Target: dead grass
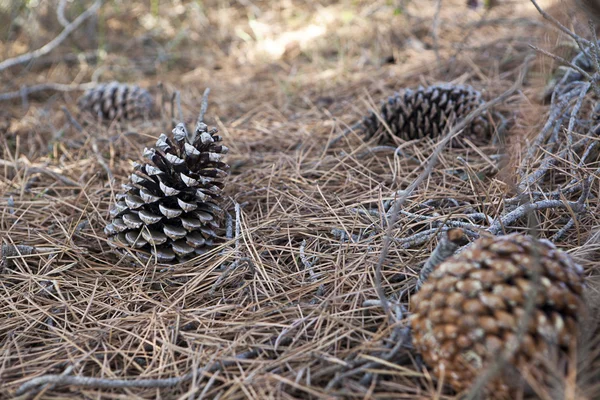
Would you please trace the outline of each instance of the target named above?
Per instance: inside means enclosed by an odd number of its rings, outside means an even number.
[[[375,270],[386,227],[384,206],[418,177],[436,141],[398,143],[409,158],[386,152],[368,155],[369,144],[354,136],[326,152],[325,143],[397,89],[444,81],[472,84],[490,100],[512,86],[529,51],[527,43],[544,43],[545,29],[527,1],[516,1],[496,7],[483,19],[458,1],[443,2],[439,39],[442,64],[437,64],[430,31],[434,8],[415,4],[399,15],[393,2],[280,2],[213,2],[160,4],[160,15],[151,15],[147,2],[108,2],[84,50],[98,50],[89,62],[71,61],[68,56],[87,35],[80,31],[54,54],[52,63],[37,62],[23,73],[19,68],[4,72],[3,92],[40,82],[85,82],[91,79],[132,81],[151,88],[160,103],[162,81],[167,95],[180,90],[184,115],[188,122],[195,120],[205,86],[212,88],[207,121],[219,128],[230,151],[231,176],[224,189],[231,214],[235,202],[242,204],[238,253],[233,239],[194,261],[172,267],[128,263],[110,251],[103,233],[112,199],[129,176],[132,160],[140,160],[142,148],[153,144],[160,133],[170,129],[169,104],[155,120],[102,125],[76,114],[74,94],[44,94],[29,99],[28,105],[5,103],[0,114],[7,126],[0,148],[0,232],[5,243],[51,248],[43,253],[4,260],[0,284],[0,394],[12,398],[20,385],[37,376],[67,372],[71,375],[134,380],[172,378],[194,371],[188,380],[172,387],[124,389],[46,386],[36,398],[395,398],[452,398],[451,392],[418,366],[408,340],[395,350],[407,317],[389,321],[381,308],[364,302],[376,299]],[[487,227],[490,223],[468,217],[481,212],[495,219],[504,209],[503,199],[514,194],[515,167],[526,150],[521,137],[536,134],[548,108],[537,103],[540,76],[548,76],[551,68],[545,63],[533,69],[521,90],[496,109],[516,118],[510,133],[511,164],[501,164],[496,157],[507,149],[484,142],[443,150],[435,169],[404,203],[383,268],[383,288],[388,297],[414,285],[418,272],[435,245],[435,235],[417,236],[428,229],[435,233],[446,218]],[[587,239],[597,226],[598,182],[593,180],[588,212],[562,239],[558,245],[580,257],[590,275],[596,275],[597,245]],[[29,30],[21,27],[0,50],[7,57],[44,44]],[[571,215],[567,209],[539,211],[539,235],[551,238]],[[58,32],[51,7],[23,17],[41,24],[42,32]],[[84,127],[82,133],[69,124],[60,107],[65,105]],[[558,162],[556,175],[572,172],[568,163]],[[241,259],[237,267],[225,276],[222,267]],[[577,173],[594,173],[599,165],[591,163]],[[506,229],[526,231],[527,220]],[[544,191],[554,184],[553,177],[539,184]],[[112,182],[99,156],[116,180]],[[591,361],[586,372],[598,366]]]

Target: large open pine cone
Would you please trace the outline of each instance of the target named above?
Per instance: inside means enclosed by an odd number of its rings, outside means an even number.
[[[229,166],[220,160],[227,151],[227,147],[218,144],[221,140],[215,128],[208,130],[204,123],[199,123],[190,137],[184,125],[180,124],[172,131],[173,135],[172,139],[163,134],[158,138],[155,148],[145,149],[144,156],[151,162],[143,164],[135,164],[133,173],[128,184],[123,186],[125,193],[119,194],[115,205],[111,210],[112,222],[104,228],[110,242],[137,250],[136,255],[144,259],[154,256],[158,262],[180,262],[207,251],[213,244],[213,240],[216,236],[215,229],[220,227],[223,212],[219,205],[220,193],[223,186],[222,180],[228,173]]]
[[[458,391],[468,390],[480,374],[493,364],[507,347],[518,344],[503,370],[488,382],[486,388],[488,398],[512,399],[523,384],[519,376],[529,376],[539,382],[547,381],[548,374],[542,361],[551,361],[554,355],[564,355],[576,339],[578,322],[583,312],[583,271],[567,254],[555,248],[552,243],[517,234],[480,239],[462,252],[441,263],[431,274],[421,289],[411,300],[413,312],[411,319],[414,345],[436,376],[451,384]],[[526,319],[528,328],[518,331]],[[535,294],[532,304],[528,299]]]
[[[80,110],[92,113],[95,116],[99,116],[104,119],[111,120],[115,119],[132,120],[138,118],[148,118],[152,112],[153,106],[153,100],[149,92],[136,85],[123,84],[115,81],[113,82],[100,84],[86,91],[78,100],[78,105]]]
[[[420,87],[415,90],[407,89],[390,97],[381,106],[379,116],[373,112],[363,118],[362,125],[367,137],[370,138],[383,129],[382,142],[390,141],[389,132],[383,127],[380,118],[384,120],[391,130],[392,134],[405,140],[419,139],[425,137],[435,138],[447,132],[450,124],[455,124],[481,105],[483,101],[481,94],[470,86],[464,86],[444,84],[424,88]],[[488,130],[488,120],[483,116],[478,116],[464,131],[465,136],[483,136]]]

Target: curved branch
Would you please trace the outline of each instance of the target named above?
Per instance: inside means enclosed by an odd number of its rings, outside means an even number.
[[[77,17],[74,21],[67,25],[59,35],[42,47],[34,51],[0,62],[0,71],[4,70],[17,65],[25,63],[45,55],[49,53],[57,47],[74,31],[87,19],[94,14],[100,7],[102,3],[102,0],[96,0],[89,8]]]

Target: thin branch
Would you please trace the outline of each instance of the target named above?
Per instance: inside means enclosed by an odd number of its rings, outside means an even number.
[[[6,258],[17,257],[35,254],[56,252],[58,249],[50,247],[36,247],[25,245],[21,245],[3,244],[0,248],[0,258]]]
[[[250,268],[254,269],[251,258],[241,257],[241,244],[240,240],[241,232],[241,207],[239,203],[235,202],[235,242],[234,255],[236,259],[224,269],[219,278],[215,281],[209,292],[212,296],[227,277],[238,267],[241,262],[245,261]],[[228,232],[233,232],[233,223],[230,215],[228,212],[227,229]]]
[[[254,269],[251,259],[246,257],[242,257],[229,264],[214,283],[209,291],[209,295],[213,296],[220,287],[225,280],[234,271],[235,271],[242,262],[246,262],[248,266],[252,269]]]
[[[126,388],[159,388],[172,387],[192,378],[192,374],[188,372],[185,376],[160,379],[135,379],[129,380],[100,378],[62,375],[46,375],[34,378],[20,386],[15,394],[21,395],[41,385],[49,384],[60,385],[69,385],[81,387],[88,387],[105,389]],[[200,372],[204,372],[202,369]]]
[[[57,47],[74,31],[87,19],[96,13],[102,4],[102,0],[96,0],[89,8],[77,17],[74,21],[67,25],[59,35],[42,47],[34,51],[0,62],[0,71],[10,68],[14,66],[26,63],[49,53]]]
[[[569,161],[573,161],[573,150],[572,152],[573,144],[573,133],[575,125],[575,121],[578,114],[582,106],[585,97],[592,83],[587,81],[583,86],[580,92],[579,97],[575,105],[572,110],[567,129],[567,145],[568,155]]]
[[[554,243],[561,239],[566,233],[569,230],[575,225],[575,220],[574,218],[570,218],[568,222],[555,233],[550,239],[550,241]]]
[[[61,385],[70,385],[80,387],[100,388],[105,389],[128,388],[162,388],[175,386],[194,378],[195,376],[218,371],[230,366],[237,365],[239,361],[253,359],[257,357],[267,350],[261,349],[254,349],[235,355],[233,360],[211,362],[201,368],[189,372],[184,375],[177,377],[158,379],[114,379],[64,375],[45,375],[31,379],[20,386],[15,395],[21,395],[42,385],[50,384]],[[289,344],[291,340],[284,338],[280,344],[284,345]]]
[[[183,114],[181,106],[180,92],[179,91],[175,91],[172,95],[171,100],[171,117],[172,123],[178,124],[179,123],[183,123]],[[177,105],[177,108],[178,116],[176,120],[175,116],[175,105]]]
[[[361,240],[361,235],[352,234],[349,236],[344,229],[334,228],[331,230],[331,234],[337,239],[341,242],[344,243],[350,240],[353,243],[357,243]]]
[[[197,125],[204,123],[204,118],[208,108],[208,97],[210,93],[210,88],[207,87],[204,92],[203,95],[201,103],[201,108],[197,121]]]
[[[233,218],[229,212],[227,212],[226,215],[226,239],[231,240],[233,237]]]
[[[576,211],[580,211],[583,207],[577,202],[565,202],[561,200],[542,200],[537,202],[523,204],[494,222],[495,223],[486,230],[494,235],[497,235],[501,233],[504,227],[513,223],[526,215],[531,211],[536,210],[542,210],[552,208],[564,208],[569,207]]]
[[[399,147],[384,145],[372,147],[356,155],[356,159],[363,159],[368,156],[372,154],[389,151],[393,152],[395,156],[398,155],[404,158],[419,162],[414,156],[408,155]]]
[[[74,84],[47,83],[30,86],[22,86],[20,90],[0,94],[0,101],[5,101],[17,99],[21,99],[25,96],[26,97],[34,93],[46,91],[68,92],[75,91],[82,91],[87,90],[95,86],[95,83],[91,82],[88,83],[72,85]]]
[[[330,141],[327,145],[325,149],[326,150],[330,149],[333,146],[342,139],[351,133],[358,129],[363,127],[363,123],[362,120],[345,129],[341,134]]]
[[[455,229],[463,229],[464,234],[472,238],[478,238],[480,234],[475,231],[460,227],[461,228],[442,226],[441,227],[429,229],[418,233],[408,237],[400,238],[393,238],[394,242],[400,244],[400,247],[404,249],[408,249],[428,242],[437,235],[442,232],[446,232]]]
[[[586,78],[591,81],[592,81],[594,77],[580,67],[569,61],[564,58],[537,47],[535,45],[529,44],[529,47],[536,51],[561,63],[568,66],[581,74]]]
[[[416,214],[404,210],[400,210],[400,214],[414,219],[432,224],[436,226],[445,225],[458,228],[462,228],[474,230],[483,229],[485,227],[465,222],[447,219],[443,216],[432,216]],[[493,218],[482,213],[469,213],[471,214],[460,215],[456,218],[467,219],[484,220],[490,224],[493,222]],[[382,214],[378,211],[373,209],[351,208],[350,211],[366,216],[374,216],[382,219]],[[389,214],[385,213],[385,218],[389,217]]]
[[[235,202],[235,219],[236,217],[235,224],[235,253],[236,257],[239,257],[241,253],[241,245],[240,241],[241,231],[241,207],[239,203]]]
[[[598,40],[596,32],[596,26],[592,18],[591,20],[591,17],[588,21],[588,25],[593,39],[594,41],[594,45],[592,46],[593,54],[593,59],[595,68],[597,73],[600,73],[600,56],[598,46]]]
[[[588,198],[591,185],[592,175],[583,179],[582,186],[582,192],[577,202],[581,210],[585,210],[585,202]],[[570,229],[576,224],[576,219],[579,215],[575,215],[570,218],[568,222],[551,237],[550,241],[555,242],[561,239],[566,233]]]
[[[590,42],[583,38],[577,35],[573,32],[564,26],[557,20],[555,18],[548,14],[538,5],[536,0],[530,0],[537,10],[544,18],[548,20],[556,27],[564,33],[573,38],[578,45],[581,50],[585,51],[584,45],[589,45]]]
[[[362,373],[366,370],[374,368],[386,361],[391,360],[410,339],[410,327],[401,325],[395,328],[390,336],[388,342],[393,346],[387,345],[389,351],[382,352],[375,356],[359,356],[359,358],[348,363],[346,372],[337,374],[327,385],[325,389],[330,391],[345,379],[358,373]],[[400,304],[393,303],[397,321],[402,320],[405,313],[404,307]],[[364,385],[369,383],[372,378],[372,373],[366,373],[361,379],[360,383]],[[368,300],[363,303],[363,307],[375,305],[382,306],[381,302],[376,300]]]
[[[69,22],[66,18],[65,15],[65,11],[67,0],[60,0],[56,11],[58,20],[61,25],[66,28],[69,24]]]
[[[554,155],[551,151],[542,161],[541,164],[535,171],[528,175],[519,183],[518,188],[520,192],[526,192],[528,187],[534,183],[541,180],[546,174],[552,166],[554,166],[559,159],[563,159],[567,156],[569,149],[564,149],[559,153]],[[585,137],[574,145],[571,150],[578,150],[589,142],[590,137]]]
[[[75,119],[66,107],[67,106],[61,106],[61,109],[65,115],[70,124],[79,132],[83,132],[83,128],[79,122]]]
[[[539,147],[550,137],[556,136],[561,126],[561,123],[564,116],[564,111],[569,105],[569,103],[574,96],[575,89],[573,89],[557,97],[556,96],[557,92],[555,89],[552,94],[552,102],[550,114],[544,126],[528,149],[526,157],[522,160],[521,165],[527,165],[534,156]],[[522,168],[519,172],[521,181],[524,179],[525,172]]]

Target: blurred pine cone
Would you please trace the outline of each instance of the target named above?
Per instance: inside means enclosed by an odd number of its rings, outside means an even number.
[[[548,382],[548,362],[553,360],[553,356],[566,354],[578,334],[578,324],[583,312],[583,270],[565,253],[556,249],[552,243],[517,234],[480,239],[465,250],[442,263],[431,274],[421,289],[411,300],[413,311],[411,318],[414,345],[436,376],[451,384],[457,391],[468,390],[480,374],[493,365],[502,350],[514,345],[516,349],[507,360],[507,366],[486,383],[487,398],[512,399],[523,385],[522,376],[530,376],[538,382]],[[527,328],[519,337],[519,326],[527,322]]]
[[[394,135],[405,140],[419,139],[425,137],[435,138],[445,133],[451,124],[455,124],[471,112],[484,103],[481,94],[469,86],[442,84],[426,88],[420,87],[416,90],[407,89],[390,97],[387,102],[381,105],[379,116],[372,112],[361,121],[367,137],[371,138],[381,130],[383,130],[382,142],[390,141],[391,137],[380,121],[380,117],[384,120]],[[488,120],[483,116],[478,116],[465,130],[464,134],[470,136],[482,136],[488,129]]]
[[[86,111],[107,120],[119,119],[120,120],[131,120],[139,118],[147,118],[151,115],[154,104],[150,93],[136,85],[129,85],[113,81],[114,82],[100,84],[86,91],[78,100],[78,105],[81,111]]]
[[[151,254],[159,262],[180,262],[207,251],[211,247],[216,236],[215,229],[219,228],[223,212],[219,205],[221,191],[223,187],[222,179],[228,174],[229,166],[220,160],[228,151],[227,147],[218,144],[221,140],[216,128],[209,130],[204,123],[199,123],[192,135],[188,134],[184,124],[179,124],[172,132],[172,139],[161,133],[154,148],[144,150],[144,156],[151,162],[143,164],[135,164],[129,183],[123,186],[125,192],[117,196],[117,202],[110,212],[113,221],[104,228],[110,243],[126,246],[136,250],[136,255],[147,260]]]

